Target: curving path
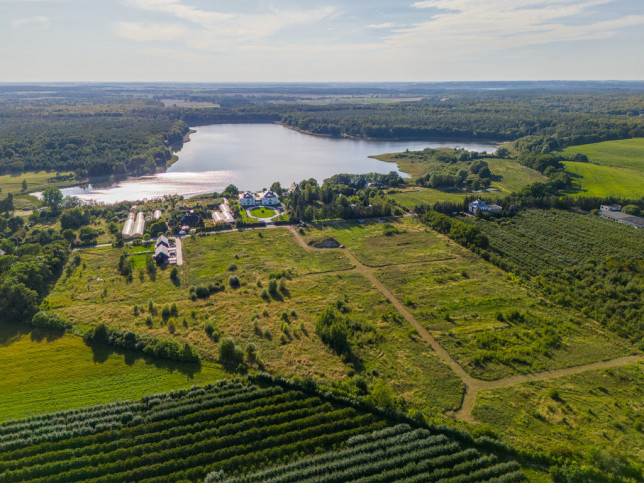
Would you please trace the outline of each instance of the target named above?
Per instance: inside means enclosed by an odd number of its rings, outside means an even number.
[[[613,359],[536,373],[516,375],[501,379],[490,381],[480,380],[469,375],[461,366],[415,318],[383,284],[376,278],[371,269],[363,264],[349,250],[343,250],[344,255],[354,264],[353,270],[363,274],[394,306],[417,331],[422,339],[429,344],[441,361],[449,366],[463,382],[465,387],[461,407],[450,415],[470,423],[477,423],[471,413],[476,395],[479,391],[497,389],[516,384],[532,381],[561,377],[578,374],[589,371],[622,366],[626,364],[644,360],[642,355],[631,355]],[[328,250],[315,248],[307,244],[301,236],[293,227],[287,227],[305,251]]]

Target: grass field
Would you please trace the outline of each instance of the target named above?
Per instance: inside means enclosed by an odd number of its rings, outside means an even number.
[[[641,430],[644,419],[644,364],[640,363],[562,378],[526,383],[497,390],[478,393],[474,409],[474,416],[504,438],[521,447],[545,450],[564,456],[579,458],[608,472],[628,461],[637,462],[640,466],[644,460],[644,437]]]
[[[575,189],[571,194],[578,196],[596,196],[600,197],[613,196],[628,198],[639,198],[644,196],[644,138],[637,138],[615,141],[611,141],[568,147],[562,153],[568,157],[578,153],[584,154],[588,157],[589,163],[565,162],[566,170],[575,177]]]
[[[68,409],[108,402],[119,399],[139,398],[148,393],[171,390],[209,382],[226,376],[224,370],[212,363],[203,363],[200,368],[192,365],[153,360],[137,354],[92,350],[79,337],[71,335],[58,336],[29,333],[17,327],[0,326],[0,365],[3,369],[3,375],[0,379],[0,421],[64,409]]]
[[[306,235],[306,240],[315,241],[331,236],[347,247],[365,265],[378,268],[373,272],[425,327],[433,333],[450,353],[474,376],[486,379],[495,379],[518,373],[531,372],[585,363],[626,354],[625,350],[583,324],[568,311],[557,308],[509,277],[501,270],[448,239],[409,218],[392,223],[398,233],[384,237],[385,224],[375,223],[355,224],[345,223],[312,229]]]
[[[8,193],[16,194],[25,193],[22,189],[22,184],[23,180],[27,180],[27,189],[26,193],[37,191],[41,191],[50,186],[69,186],[74,184],[78,184],[78,181],[72,180],[66,182],[50,183],[47,181],[58,173],[53,172],[41,171],[39,172],[29,172],[17,174],[0,175],[0,187],[2,190],[0,197],[5,198]],[[60,175],[68,175],[73,174],[73,172],[61,172]]]
[[[520,164],[516,160],[493,158],[486,158],[492,174],[492,186],[498,189],[501,193],[506,194],[518,191],[526,185],[536,182],[542,182],[546,180],[545,176],[537,171]]]
[[[178,288],[171,283],[166,271],[159,271],[154,282],[146,272],[141,283],[137,270],[130,285],[115,271],[121,249],[99,248],[81,251],[82,263],[69,278],[63,277],[49,296],[52,308],[78,324],[87,325],[104,321],[110,325],[189,342],[197,347],[203,356],[211,360],[217,357],[217,343],[207,337],[204,328],[206,321],[213,321],[222,337],[230,337],[243,347],[248,343],[254,343],[265,368],[283,374],[311,375],[331,383],[346,380],[356,371],[322,343],[315,332],[315,319],[320,312],[340,299],[349,307],[351,320],[370,329],[355,334],[354,343],[361,362],[359,372],[369,384],[385,377],[406,401],[430,414],[440,413],[459,406],[463,388],[459,380],[407,326],[388,317],[392,310],[389,303],[361,274],[347,271],[353,267],[340,251],[306,253],[285,228],[190,238],[185,240],[185,263],[180,272],[181,284]],[[268,284],[269,274],[291,269],[286,292],[264,299],[260,294]],[[227,289],[205,299],[189,300],[189,286],[206,285],[221,282]],[[164,322],[160,314],[161,306],[176,302],[179,314],[176,321]],[[149,299],[158,306],[150,328],[145,322]],[[232,274],[240,279],[242,287],[233,290],[227,282]],[[288,328],[285,333],[282,315],[286,311]],[[133,315],[135,303],[141,308],[139,315]],[[171,335],[169,328],[171,322],[175,329]]]
[[[564,162],[566,170],[573,175],[573,189],[569,193],[574,196],[605,197],[612,196],[633,199],[644,197],[644,169],[639,171],[624,168],[575,162]]]
[[[432,205],[437,202],[446,202],[461,203],[467,195],[465,192],[444,191],[430,188],[418,187],[412,187],[401,190],[397,190],[393,193],[387,196],[396,201],[398,205],[408,210],[413,209],[416,205],[423,204],[427,204]]]
[[[604,166],[620,167],[644,173],[644,138],[635,138],[615,141],[611,141],[568,147],[562,153],[567,156],[571,156],[578,153],[585,154],[588,158],[590,163],[598,164]]]

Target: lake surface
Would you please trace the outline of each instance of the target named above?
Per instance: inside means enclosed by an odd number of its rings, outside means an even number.
[[[228,184],[235,184],[239,189],[256,191],[268,187],[277,180],[285,187],[305,179],[314,178],[321,182],[332,175],[340,173],[362,174],[371,172],[386,173],[397,170],[396,164],[383,162],[368,157],[373,155],[410,150],[421,150],[428,147],[461,147],[469,150],[493,152],[496,145],[478,142],[438,141],[377,141],[327,138],[303,134],[276,124],[220,124],[198,127],[178,154],[179,160],[164,173],[132,179],[103,186],[70,187],[62,190],[65,196],[76,196],[84,200],[108,203],[158,198],[167,195],[181,195],[188,197],[206,193],[221,192]]]

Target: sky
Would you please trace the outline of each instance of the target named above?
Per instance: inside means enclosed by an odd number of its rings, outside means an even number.
[[[128,81],[209,82],[343,82],[523,80],[644,80],[644,0],[422,0],[418,1],[366,0],[258,0],[0,0],[0,82]]]

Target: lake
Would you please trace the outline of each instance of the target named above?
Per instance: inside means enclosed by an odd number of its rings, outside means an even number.
[[[74,187],[62,189],[64,196],[76,196],[86,201],[109,203],[157,198],[167,195],[181,195],[188,197],[206,193],[221,192],[228,184],[235,184],[239,189],[256,191],[268,187],[277,180],[285,187],[305,179],[314,178],[321,182],[334,174],[343,173],[361,174],[371,172],[386,173],[397,170],[397,165],[369,158],[374,155],[408,150],[421,150],[428,147],[461,147],[469,150],[493,152],[496,145],[480,142],[438,141],[384,141],[341,139],[314,136],[303,134],[276,124],[218,124],[198,127],[178,154],[179,160],[164,173],[125,180],[105,186],[94,186]]]

